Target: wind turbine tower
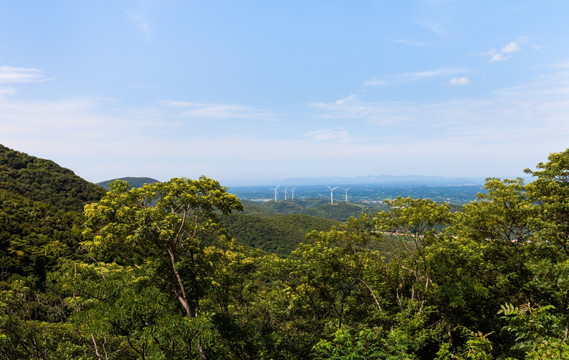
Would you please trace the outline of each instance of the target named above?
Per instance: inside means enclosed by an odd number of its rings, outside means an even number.
[[[345,192],[345,202],[348,202],[348,190],[352,189],[350,188],[349,188],[345,189],[347,188],[342,188]]]
[[[274,200],[276,203],[278,195],[278,191],[277,191],[280,186],[279,184],[275,189],[274,187]]]
[[[285,189],[285,197],[284,199],[286,202],[287,198],[287,192],[288,186],[286,186]]]
[[[336,189],[338,189],[338,187],[335,187],[333,188],[329,186],[327,186],[330,190],[330,197],[331,205],[333,205],[333,191]]]
[[[292,190],[292,200],[294,200],[294,193],[295,187],[293,187]]]

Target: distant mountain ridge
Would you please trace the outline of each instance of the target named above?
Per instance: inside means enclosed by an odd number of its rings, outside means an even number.
[[[326,177],[301,177],[278,179],[253,179],[231,180],[222,181],[222,186],[231,187],[264,186],[289,185],[300,186],[323,185],[389,185],[436,186],[483,185],[486,179],[482,177],[455,177],[435,176],[413,175],[367,175],[369,176],[345,177],[338,176]],[[149,177],[124,177],[95,183],[108,190],[111,182],[118,180],[122,180],[126,181],[133,187],[140,187],[147,183],[152,184],[160,181]]]
[[[283,185],[287,184],[300,186],[307,185],[362,185],[366,184],[383,185],[431,185],[442,186],[473,185],[479,185],[484,184],[485,178],[479,177],[454,177],[434,176],[412,175],[404,175],[400,176],[394,175],[368,175],[370,176],[347,177],[318,177],[275,179],[262,179],[230,180],[226,181],[226,186],[256,186],[271,185],[275,186],[279,184]]]
[[[151,184],[159,182],[161,182],[157,180],[152,178],[146,177],[122,177],[124,178],[112,179],[97,183],[97,185],[98,185],[106,189],[106,190],[110,190],[110,184],[116,180],[120,180],[128,182],[133,188],[137,188],[141,187],[145,184]]]

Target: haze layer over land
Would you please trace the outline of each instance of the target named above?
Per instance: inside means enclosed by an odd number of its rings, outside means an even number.
[[[76,2],[57,0],[48,2],[4,2],[0,14],[0,144],[53,160],[93,182],[126,176],[147,176],[163,181],[175,176],[197,177],[203,173],[224,183],[238,180],[373,175],[416,175],[460,177],[519,176],[524,168],[566,148],[569,135],[569,28],[566,24],[569,1],[466,2],[450,1],[272,1],[268,2],[202,1],[176,1]]]

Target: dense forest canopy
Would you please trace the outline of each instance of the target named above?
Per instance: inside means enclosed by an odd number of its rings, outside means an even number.
[[[569,359],[569,150],[552,154],[534,170],[525,170],[534,180],[489,178],[477,200],[453,212],[449,205],[425,199],[397,198],[386,202],[388,209],[340,222],[320,221],[298,214],[281,218],[259,214],[240,214],[242,202],[213,179],[175,179],[134,188],[124,181],[114,181],[108,193],[52,163],[1,147],[0,160],[0,359],[497,359]],[[253,232],[261,242],[264,228],[285,238],[297,236],[294,229],[309,232],[300,244],[287,248],[256,249],[240,242],[244,232]]]
[[[85,203],[99,200],[106,193],[102,188],[82,179],[70,170],[61,167],[52,161],[33,157],[0,145],[0,179],[1,189],[22,195],[32,200],[41,201],[66,210],[81,211]]]

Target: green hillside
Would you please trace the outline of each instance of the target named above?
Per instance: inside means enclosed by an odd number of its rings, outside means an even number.
[[[25,277],[30,285],[42,287],[47,272],[53,268],[60,257],[66,258],[72,256],[78,248],[81,232],[82,215],[72,211],[65,212],[52,205],[29,199],[21,195],[0,189],[0,284],[11,278]]]
[[[38,158],[8,148],[0,145],[0,189],[22,195],[32,200],[45,202],[64,210],[82,211],[85,204],[99,200],[105,193],[104,189],[81,178],[68,169],[63,168],[52,161]]]
[[[307,208],[302,211],[303,214],[331,219],[339,221],[345,221],[352,217],[359,218],[362,213],[367,213],[372,214],[382,210],[386,210],[388,206],[382,207],[373,207],[362,204],[352,203],[340,202],[332,205],[328,203],[319,206]]]
[[[58,258],[73,256],[79,245],[83,218],[81,213],[85,204],[100,200],[106,191],[102,188],[84,180],[69,170],[61,167],[52,161],[31,156],[0,145],[0,282],[15,276],[25,277],[30,285],[42,287],[46,274],[56,263]]]
[[[245,214],[254,214],[263,216],[269,214],[301,214],[338,221],[346,221],[351,217],[359,218],[362,213],[374,214],[380,211],[387,210],[388,206],[381,204],[375,204],[371,205],[359,203],[345,202],[338,202],[332,205],[325,199],[305,199],[301,200],[296,200],[257,202],[242,200]]]
[[[249,246],[281,255],[288,255],[300,242],[304,240],[307,233],[314,230],[323,231],[327,231],[333,226],[340,225],[337,221],[300,214],[290,214],[282,215],[265,213],[260,215],[238,214],[234,214],[222,217],[222,221],[227,230],[230,235],[240,242]]]

